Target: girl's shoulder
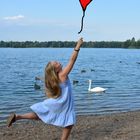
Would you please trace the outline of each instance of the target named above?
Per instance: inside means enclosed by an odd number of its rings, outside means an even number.
[[[60,83],[64,83],[69,79],[68,76],[64,76],[60,73],[62,72],[58,73],[58,77],[60,81]]]
[[[69,77],[66,77],[68,78],[62,81],[60,79],[60,84],[64,84],[68,82],[69,81]]]
[[[58,77],[60,81],[60,83],[63,83],[69,79],[67,74],[66,76],[63,71],[62,69],[58,74]]]

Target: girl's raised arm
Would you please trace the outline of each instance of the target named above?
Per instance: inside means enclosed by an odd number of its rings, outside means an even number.
[[[65,66],[61,73],[61,77],[62,76],[65,78],[67,78],[68,75],[72,69],[77,58],[80,48],[83,43],[83,38],[80,38],[77,43],[75,48],[74,49],[74,50],[67,65],[66,64],[66,68]]]

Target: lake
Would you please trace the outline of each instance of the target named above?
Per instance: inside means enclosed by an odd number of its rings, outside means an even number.
[[[72,84],[73,91],[75,103],[76,113],[79,115],[87,115],[92,114],[96,115],[112,113],[132,111],[140,109],[140,50],[136,49],[104,49],[100,48],[96,49],[86,48],[81,48],[78,58],[74,67],[69,76]],[[31,111],[29,107],[33,104],[44,100],[45,98],[43,90],[43,83],[39,81],[36,83],[42,87],[39,91],[34,88],[35,80],[35,76],[43,76],[44,72],[45,65],[51,60],[56,60],[61,62],[65,66],[70,58],[73,48],[0,48],[0,126],[5,122],[6,118],[11,112],[22,113],[26,112]],[[108,89],[105,93],[88,93],[88,79],[93,79],[92,87],[100,86]],[[78,80],[79,82],[73,85],[73,80]]]

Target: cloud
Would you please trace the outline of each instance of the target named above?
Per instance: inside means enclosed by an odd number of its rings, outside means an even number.
[[[4,20],[16,20],[25,18],[25,16],[23,15],[16,15],[18,16],[14,16],[4,17]]]

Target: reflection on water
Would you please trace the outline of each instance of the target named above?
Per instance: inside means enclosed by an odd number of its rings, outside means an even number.
[[[76,113],[85,115],[90,114],[101,114],[114,113],[124,111],[136,110],[140,109],[140,71],[139,73],[140,65],[140,50],[116,49],[84,49],[82,48],[79,54],[79,56],[73,69],[69,76],[72,84],[74,80],[75,81],[79,81],[73,84],[73,92],[75,100]],[[44,68],[48,61],[52,60],[56,60],[60,61],[65,66],[70,56],[73,49],[72,48],[62,49],[43,48],[39,49],[38,48],[26,49],[6,49],[2,48],[0,51],[0,116],[0,123],[6,118],[9,113],[13,112],[20,113],[24,113],[31,110],[28,108],[33,104],[41,101],[45,99],[43,90],[42,92],[43,83],[38,83],[41,87],[41,89],[35,90],[34,87],[35,80],[35,76],[43,76]],[[103,87],[109,89],[104,93],[99,94],[95,93],[88,93],[88,79],[93,79],[92,87],[98,86]]]

